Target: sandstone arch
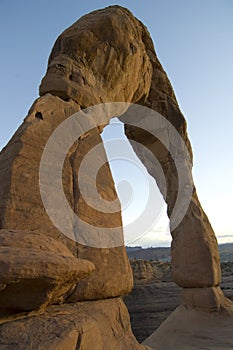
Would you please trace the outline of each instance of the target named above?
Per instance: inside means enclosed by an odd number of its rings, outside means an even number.
[[[87,279],[80,282],[68,301],[101,299],[119,296],[129,292],[132,287],[132,276],[124,247],[101,249],[76,244],[65,237],[55,228],[45,212],[39,190],[39,165],[43,149],[50,135],[60,123],[74,113],[92,105],[105,102],[126,102],[144,105],[162,114],[174,125],[185,142],[191,154],[191,149],[187,134],[185,120],[179,109],[172,87],[155,53],[152,41],[146,28],[129,11],[118,6],[113,6],[106,9],[94,12],[83,17],[69,28],[57,39],[49,59],[48,69],[40,87],[40,98],[33,104],[26,119],[0,155],[1,176],[0,181],[5,184],[1,188],[0,227],[6,229],[29,230],[35,232],[43,232],[65,243],[76,256],[93,261],[97,270]],[[187,307],[208,310],[219,310],[226,302],[219,286],[221,276],[219,256],[216,238],[209,222],[200,204],[195,189],[188,211],[181,224],[173,231],[172,254],[173,280],[183,288],[183,302]],[[87,221],[94,221],[97,226],[101,224],[108,227],[121,226],[120,210],[110,217],[101,215],[86,205],[81,198],[77,184],[77,174],[82,158],[90,147],[101,142],[100,128],[93,128],[92,132],[79,139],[69,153],[65,161],[63,183],[67,198],[76,212]],[[177,181],[173,165],[169,153],[163,151],[158,141],[149,137],[142,130],[130,127],[122,115],[127,137],[146,145],[158,158],[165,172],[168,188],[168,194],[165,199],[168,205],[168,215],[170,215],[175,201]],[[106,160],[106,165],[102,170],[102,181],[98,184],[100,192],[110,200],[116,197],[113,181],[104,150],[100,156]],[[162,193],[164,189],[157,176],[156,171],[147,159],[135,149],[150,173],[156,178]],[[190,184],[192,185],[191,164],[187,163],[187,168],[190,172]],[[107,119],[103,125],[108,123]]]

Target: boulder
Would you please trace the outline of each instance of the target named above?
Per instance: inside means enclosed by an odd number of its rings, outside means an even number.
[[[75,258],[63,244],[42,234],[35,234],[27,232],[0,230],[0,240],[1,244],[0,251],[0,263],[1,267],[0,282],[0,314],[8,314],[41,309],[51,304],[64,302],[71,293],[78,282],[93,272],[95,268],[93,264],[89,261],[82,259]]]

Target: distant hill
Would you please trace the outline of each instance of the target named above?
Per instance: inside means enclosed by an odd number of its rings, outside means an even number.
[[[135,247],[137,249],[134,249],[134,247],[126,247],[129,259],[133,259],[133,258],[137,259],[150,260],[169,261],[171,260],[170,251],[170,247],[147,248],[143,249],[142,247]]]
[[[126,247],[129,259],[133,259],[133,258],[137,259],[150,260],[167,261],[171,261],[170,248],[171,247],[165,247],[147,248],[143,248],[138,246],[136,247]],[[224,244],[220,244],[219,247],[221,262],[233,262],[233,243],[228,243]]]
[[[221,260],[223,262],[233,262],[233,243],[225,243],[227,244],[223,244],[219,245],[219,248]]]

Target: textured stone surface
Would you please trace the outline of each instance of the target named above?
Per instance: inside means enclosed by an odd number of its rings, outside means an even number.
[[[93,12],[83,17],[62,33],[57,40],[55,44],[49,59],[48,70],[46,75],[43,79],[40,88],[40,94],[51,93],[64,99],[70,99],[74,100],[83,107],[87,107],[104,102],[112,102],[116,101],[125,102],[135,102],[147,95],[151,84],[152,68],[149,58],[145,49],[145,37],[149,37],[149,34],[141,23],[136,19],[132,15],[129,11],[118,6],[113,6],[103,10]]]
[[[114,6],[85,16],[64,32],[57,40],[50,56],[48,70],[40,86],[40,98],[33,104],[26,119],[0,155],[0,181],[2,185],[0,189],[0,228],[42,232],[64,243],[74,255],[94,262],[97,271],[77,286],[70,297],[71,301],[106,298],[121,295],[130,291],[132,286],[132,276],[123,242],[116,248],[100,248],[90,247],[88,225],[74,225],[74,218],[72,214],[67,224],[67,215],[59,205],[57,187],[57,183],[52,184],[53,192],[49,201],[55,214],[60,219],[63,233],[49,219],[41,199],[39,188],[39,168],[41,157],[47,141],[55,129],[70,116],[81,109],[98,103],[115,101],[139,103],[160,113],[173,124],[183,139],[192,157],[191,147],[188,139],[185,120],[179,109],[172,87],[154,51],[153,43],[146,29],[129,11],[118,6]],[[127,316],[118,301],[89,303],[83,316],[79,307],[77,314],[70,311],[71,306],[58,307],[58,318],[48,315],[42,316],[42,329],[40,326],[41,316],[9,322],[2,326],[2,342],[4,346],[19,344],[23,349],[28,348],[39,349],[52,347],[55,343],[57,348],[83,348],[88,350],[96,346],[108,349],[111,343],[111,349],[138,349],[142,348],[132,337]],[[192,289],[184,297],[190,308],[202,309],[206,299],[212,311],[212,301],[206,297],[206,290],[217,291],[216,295],[220,296],[219,284],[221,275],[217,242],[210,224],[199,202],[194,188],[192,198],[187,212],[182,222],[173,232],[172,254],[173,280],[182,287]],[[96,232],[94,239],[101,240],[101,227],[115,229],[120,238],[123,234],[119,201],[116,200],[117,211],[112,215],[101,213],[84,202],[78,183],[77,176],[81,162],[90,148],[100,143],[100,159],[106,163],[101,169],[96,186],[100,195],[110,201],[116,198],[116,192],[104,149],[99,135],[109,120],[104,118],[100,127],[93,126],[91,131],[87,133],[81,122],[89,121],[87,114],[83,112],[82,117],[76,119],[83,134],[69,149],[64,163],[62,179],[65,196],[74,212]],[[178,180],[175,165],[169,152],[176,147],[175,140],[171,139],[167,128],[159,127],[164,139],[167,143],[167,149],[156,139],[141,129],[126,125],[125,130],[128,137],[148,147],[159,161],[166,177],[167,192],[154,164],[134,145],[135,151],[147,168],[150,174],[155,177],[168,206],[168,216],[172,213],[178,191]],[[1,247],[2,251],[7,252],[5,262],[9,267],[16,252],[15,264],[10,272],[6,271],[4,285],[11,280],[14,274],[20,279],[30,276],[31,271],[28,261],[32,262],[36,278],[40,279],[40,270],[51,280],[54,272],[59,278],[59,272],[52,265],[58,266],[63,277],[66,269],[64,261],[76,261],[75,258],[61,256],[55,253],[31,248]],[[191,173],[192,161],[187,158],[182,169],[188,176],[188,181],[183,186],[182,191],[192,186],[193,182]],[[91,171],[87,170],[85,176],[85,186],[89,199],[93,196],[90,177]],[[178,323],[182,327],[182,320],[194,313],[181,307],[178,311]],[[223,307],[230,310],[232,306],[223,297],[219,298],[219,315]],[[202,288],[201,296],[192,301],[193,288]],[[53,156],[60,155],[60,143],[53,150]],[[48,178],[53,175],[53,161],[47,174]],[[69,263],[69,267],[73,272],[79,268]],[[72,326],[63,327],[69,318]],[[80,325],[76,334],[76,324],[80,319]],[[79,244],[74,243],[73,238],[79,238]],[[60,295],[56,295],[53,301],[59,301]],[[36,294],[36,290],[29,295],[32,299]],[[72,137],[68,132],[64,141]],[[72,234],[67,238],[66,233],[71,230]],[[146,122],[145,117],[142,121],[142,129]],[[197,319],[202,319],[202,315],[198,312]],[[233,323],[230,317],[226,326]],[[25,271],[18,269],[21,265],[25,267]],[[86,321],[88,330],[84,337]],[[170,341],[167,336],[171,332],[166,332],[166,341]],[[91,328],[96,336],[92,339]],[[67,279],[74,284],[71,276]],[[127,125],[127,119],[121,118]],[[175,328],[172,320],[171,329]],[[152,123],[151,128],[158,127]],[[49,264],[44,263],[48,258]],[[183,326],[186,330],[186,322]]]
[[[98,227],[106,227],[108,236],[108,229],[117,228],[115,233],[121,237],[120,245],[123,245],[123,240],[122,224],[120,208],[111,173],[104,148],[98,148],[97,168],[99,159],[104,160],[104,164],[98,173],[96,184],[98,192],[102,198],[106,201],[101,211],[95,209],[95,206],[88,205],[80,194],[79,183],[79,173],[80,165],[86,155],[95,147],[102,144],[102,140],[97,129],[92,129],[80,142],[70,158],[71,166],[73,170],[73,191],[74,211],[82,221],[94,227],[93,235],[97,239],[104,240],[102,232],[98,233]],[[77,244],[76,249],[76,253],[78,257],[92,261],[97,268],[91,276],[78,284],[76,289],[69,300],[72,301],[100,299],[124,295],[131,291],[133,284],[131,269],[124,246],[109,248],[98,248],[90,246],[87,237],[89,237],[88,228],[78,226],[77,229],[83,237],[83,244]],[[87,191],[88,198],[92,198],[95,187],[92,182],[91,168],[88,172],[85,176],[85,184]],[[115,201],[116,208],[114,213],[109,213],[109,202]],[[95,159],[93,159],[90,165],[94,167]],[[84,244],[86,238],[86,245]]]
[[[233,324],[233,311],[228,308],[228,312],[223,310],[219,313],[211,314],[187,309],[183,306],[179,306],[169,317],[143,344],[150,346],[153,350],[158,350],[162,349],[171,350],[177,349],[182,350],[199,350],[203,349],[220,350],[227,350],[233,348],[232,330]]]
[[[39,186],[39,169],[42,152],[48,139],[57,126],[72,114],[81,109],[75,102],[65,102],[58,97],[47,94],[36,101],[31,108],[24,122],[10,141],[0,154],[0,179],[5,185],[0,188],[1,199],[0,208],[0,227],[9,229],[26,230],[33,232],[44,232],[48,235],[63,242],[76,256],[93,261],[96,267],[95,275],[82,284],[86,289],[85,296],[83,291],[77,292],[77,299],[93,299],[113,297],[128,293],[132,288],[132,274],[124,246],[110,249],[98,249],[81,245],[68,238],[57,229],[49,218],[42,203]],[[79,165],[86,153],[98,143],[103,144],[96,127],[91,134],[84,135],[80,141],[72,147],[66,159],[63,172],[63,184],[65,193],[70,205],[80,218],[98,229],[99,224],[108,227],[117,227],[120,235],[122,235],[122,223],[119,202],[115,202],[119,209],[115,213],[106,215],[90,207],[81,197],[77,186],[73,186],[77,180]],[[101,176],[97,182],[97,186],[99,193],[105,196],[106,200],[116,199],[116,194],[112,177],[108,164],[101,168]],[[67,219],[62,208],[56,208],[57,198],[57,189],[55,184],[52,198],[50,200],[61,219],[67,224]],[[107,158],[103,146],[101,146],[100,158],[107,163]],[[79,234],[85,242],[85,229],[80,229]],[[40,112],[44,119],[37,119],[36,114]],[[73,225],[73,221],[69,221],[69,228]],[[86,182],[88,187],[89,180],[87,175]],[[89,186],[91,195],[93,187]],[[112,270],[114,265],[114,274]]]
[[[185,142],[191,156],[191,147],[188,139],[185,120],[179,109],[172,87],[154,51],[153,43],[145,27],[131,15],[129,11],[118,6],[115,6],[90,14],[82,18],[65,31],[57,40],[50,56],[47,72],[41,83],[40,92],[43,96],[33,105],[26,120],[0,156],[1,176],[0,181],[6,184],[1,190],[0,226],[4,228],[14,228],[36,230],[46,227],[49,234],[62,240],[68,241],[49,221],[41,202],[38,187],[38,166],[43,148],[52,131],[67,117],[81,108],[102,102],[117,101],[140,103],[160,113],[173,124]],[[172,232],[173,238],[172,246],[173,280],[182,287],[213,287],[219,285],[221,275],[217,242],[210,224],[199,202],[194,188],[192,198],[187,213],[178,227]],[[78,256],[92,259],[96,266],[96,272],[77,294],[77,298],[104,298],[123,294],[130,291],[132,284],[132,279],[124,248],[120,248],[122,259],[114,258],[119,255],[119,250],[96,250],[92,248],[77,247],[71,242],[67,242]],[[98,128],[94,128],[92,132],[84,135],[70,151],[65,163],[63,185],[68,199],[76,214],[80,215],[86,222],[107,227],[121,226],[120,210],[113,215],[101,215],[86,204],[80,195],[76,180],[80,162],[90,147],[101,141]],[[150,174],[155,177],[168,205],[168,216],[174,207],[178,189],[177,172],[169,151],[173,146],[174,140],[170,139],[166,126],[160,130],[168,144],[167,149],[156,139],[141,129],[126,125],[126,134],[131,140],[135,140],[149,148],[159,161],[165,174],[167,185],[167,193],[165,197],[164,184],[159,177],[154,163],[149,159],[134,145],[135,151],[146,166]],[[100,178],[100,192],[112,200],[116,194],[109,168],[107,164]],[[189,182],[184,186],[193,186],[191,171],[192,161],[187,158],[184,171],[189,172]],[[115,279],[110,266],[114,264],[118,269]],[[105,266],[105,277],[100,276],[101,266]],[[79,234],[85,238],[85,229],[79,228]],[[124,281],[117,287],[120,275]],[[101,158],[107,160],[104,150]],[[56,204],[56,186],[53,201]],[[142,128],[147,121],[142,119]],[[115,265],[115,261],[123,262]],[[108,124],[107,119],[102,124]],[[87,175],[87,188],[89,180]],[[128,122],[122,117],[123,122]],[[157,126],[151,125],[152,129]]]
[[[126,254],[124,254],[124,248],[120,247],[105,249],[101,249],[82,246],[78,245],[78,256],[83,259],[91,260],[95,266],[98,266],[98,270],[94,271],[90,276],[86,278],[77,285],[76,288],[72,294],[68,299],[68,301],[87,300],[100,299],[110,297],[115,297],[127,294],[131,291],[133,284],[133,278],[130,265]]]
[[[23,350],[42,350],[46,349],[51,350],[75,350],[79,349],[90,350],[120,350],[145,350],[149,348],[139,344],[131,332],[130,321],[127,309],[121,299],[116,298],[103,301],[95,301],[49,307],[42,315],[22,315],[15,319],[13,317],[0,321],[0,348]]]
[[[171,265],[168,263],[164,263],[156,261],[135,260],[131,260],[131,264],[134,278],[134,286],[132,292],[123,298],[129,311],[132,329],[135,336],[140,343],[150,336],[161,324],[181,303],[181,290],[171,279]]]
[[[219,285],[221,279],[220,258],[216,238],[210,223],[200,204],[195,191],[190,204],[187,213],[182,222],[173,233],[172,249],[173,279],[177,284],[183,287],[210,287]],[[179,252],[183,252],[180,255]]]
[[[173,238],[172,245],[172,256],[173,280],[182,287],[206,287],[218,285],[221,278],[220,261],[216,237],[206,215],[203,210],[199,201],[194,187],[193,195],[186,214],[179,226],[172,233]],[[130,140],[136,141],[146,146],[159,161],[166,178],[167,191],[165,192],[164,182],[159,176],[157,168],[153,162],[142,152],[142,148],[133,143],[132,145],[137,155],[146,166],[148,171],[155,179],[168,205],[168,216],[170,216],[175,203],[178,190],[178,185],[177,172],[168,150],[172,148],[172,141],[169,137],[167,127],[160,131],[163,137],[168,143],[167,151],[160,141],[140,128],[136,128],[130,125],[126,125],[125,130],[126,134]],[[185,119],[179,109],[173,90],[169,81],[150,44],[147,48],[153,67],[153,73],[151,89],[145,105],[160,113],[169,121],[173,124],[183,139],[192,159],[192,153],[190,143],[188,138]],[[186,169],[189,173],[189,186],[193,186],[193,181],[191,173],[192,165],[187,158],[186,165]],[[145,122],[142,118],[142,129]],[[151,125],[152,133],[155,125]],[[127,122],[123,117],[122,121]]]
[[[33,232],[27,231],[0,229],[0,247],[10,247],[20,249],[25,249],[29,250],[32,249],[40,251],[45,251],[49,252],[63,256],[70,257],[74,257],[70,250],[63,244],[59,241],[51,237],[44,234],[37,232]]]
[[[220,287],[213,287],[209,288],[183,288],[182,293],[182,303],[186,308],[190,309],[203,310],[207,312],[215,312],[219,311],[221,307],[227,307],[228,303],[229,303],[225,297],[224,299],[224,295]]]
[[[64,243],[75,253],[75,245],[73,241],[66,238],[53,224],[50,220],[46,212],[42,202],[39,187],[39,166],[43,150],[51,134],[67,117],[80,110],[80,107],[72,101],[66,102],[55,96],[47,95],[35,101],[30,109],[28,114],[24,121],[7,145],[0,154],[0,176],[1,182],[5,185],[0,187],[0,195],[1,199],[0,206],[0,228],[14,229],[37,232],[43,232],[52,237],[60,240]],[[66,177],[64,187],[67,193],[71,192],[72,184],[71,168],[66,169],[70,176]],[[37,118],[39,112],[43,119]],[[60,216],[64,215],[61,211]]]
[[[2,245],[0,248],[0,264],[1,268],[0,281],[0,313],[13,313],[45,308],[49,304],[64,302],[71,293],[78,282],[90,274],[95,268],[93,264],[87,260],[75,258],[62,243],[43,235],[23,232],[0,230],[0,240]]]
[[[131,260],[131,265],[133,273],[134,280],[134,284],[137,283],[137,284],[141,282],[139,281],[149,281],[155,277],[158,271],[158,269],[156,269],[156,262],[152,262],[154,263],[144,260],[139,259],[141,260],[134,259],[136,260]]]
[[[181,293],[182,289],[177,286],[171,279],[171,264],[166,262],[161,262],[153,260],[148,261],[147,260],[130,260],[134,277],[134,284],[133,291],[128,295],[123,298],[129,311],[131,322],[133,332],[137,339],[140,343],[150,336],[169,316],[181,303]],[[217,288],[184,288],[182,293],[183,295],[183,305],[190,309],[199,308],[206,313],[210,313],[214,314],[222,312],[218,309],[220,305],[227,309],[226,303],[230,303],[226,299],[219,301],[219,295],[222,299],[222,292]],[[229,299],[233,302],[233,263],[222,263],[222,277],[221,288]],[[140,271],[147,271],[147,273],[142,275]],[[196,299],[197,301],[195,306]]]

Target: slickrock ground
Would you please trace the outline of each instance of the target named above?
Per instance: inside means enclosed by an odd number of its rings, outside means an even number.
[[[181,303],[181,296],[180,298],[181,288],[171,281],[171,264],[166,262],[139,260],[133,259],[131,261],[134,277],[134,287],[132,293],[125,297],[124,300],[129,310],[133,332],[138,340],[141,342],[151,335]],[[221,286],[224,293],[229,299],[233,301],[233,262],[222,263],[222,274],[223,274]]]
[[[152,336],[147,339],[144,343],[150,346],[155,350],[205,350],[228,350],[233,349],[233,339],[232,335],[233,325],[233,320],[232,315],[229,315],[224,309],[221,313],[211,314],[193,310],[188,310],[183,306],[179,306]]]

